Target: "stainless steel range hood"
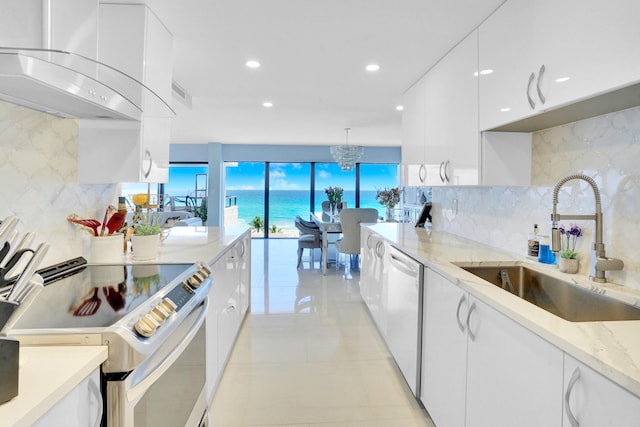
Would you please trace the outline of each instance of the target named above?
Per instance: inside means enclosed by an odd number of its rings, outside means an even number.
[[[172,117],[176,114],[161,98],[140,82],[109,66],[82,56],[60,50],[0,48],[0,99],[37,110],[67,118],[96,119],[140,120],[145,115],[157,117]]]

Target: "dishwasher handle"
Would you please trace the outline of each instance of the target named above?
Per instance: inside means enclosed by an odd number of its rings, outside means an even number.
[[[396,268],[405,274],[411,277],[418,278],[420,273],[419,267],[420,265],[417,261],[405,256],[398,251],[392,249],[390,252],[390,263]]]

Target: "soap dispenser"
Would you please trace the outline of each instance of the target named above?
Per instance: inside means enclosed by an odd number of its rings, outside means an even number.
[[[539,255],[539,243],[538,228],[538,224],[534,224],[532,233],[528,234],[527,256],[537,260]]]

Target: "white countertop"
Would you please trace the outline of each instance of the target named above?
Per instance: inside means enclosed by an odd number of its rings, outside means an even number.
[[[626,389],[640,397],[640,321],[588,322],[572,322],[564,320],[497,287],[451,263],[470,263],[474,265],[519,262],[575,284],[624,301],[640,307],[640,292],[613,284],[597,284],[590,282],[586,276],[563,274],[555,267],[529,260],[524,256],[505,251],[446,233],[414,228],[412,224],[380,223],[366,226],[395,246],[442,274],[478,298]]]
[[[20,347],[19,386],[19,395],[0,406],[0,423],[4,426],[30,426],[65,396],[103,362],[107,357],[107,346],[78,346],[74,347]]]
[[[137,261],[133,260],[131,252],[127,253],[126,263],[192,263],[198,261],[206,262],[212,264],[224,251],[241,237],[250,232],[250,228],[245,226],[228,227],[187,226],[185,227],[173,227],[165,240],[161,242],[159,257],[148,261]]]

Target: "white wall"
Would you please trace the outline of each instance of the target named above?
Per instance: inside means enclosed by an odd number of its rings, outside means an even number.
[[[77,229],[66,221],[68,214],[75,213],[84,217],[96,218],[101,221],[107,206],[116,202],[119,189],[118,185],[77,185],[78,129],[76,120],[59,118],[0,101],[0,220],[14,213],[21,219],[17,230],[21,232],[32,231],[37,232],[36,243],[45,241],[51,244],[51,248],[43,263],[45,265],[82,255],[87,256],[90,234]]]
[[[640,107],[533,133],[533,146],[532,187],[463,187],[433,188],[434,216],[434,228],[447,231],[514,252],[525,254],[527,236],[534,223],[538,223],[542,233],[549,234],[553,188],[558,180],[567,175],[582,173],[592,177],[597,183],[601,193],[604,222],[604,240],[607,256],[624,259],[625,267],[622,272],[607,272],[609,281],[640,289],[640,165]],[[592,214],[594,210],[593,191],[585,182],[573,180],[565,185],[559,195],[558,213]],[[589,253],[594,231],[593,221],[576,221],[586,233],[579,243],[581,273],[587,274]],[[459,209],[454,214],[455,200]],[[562,221],[566,226],[572,221]]]

